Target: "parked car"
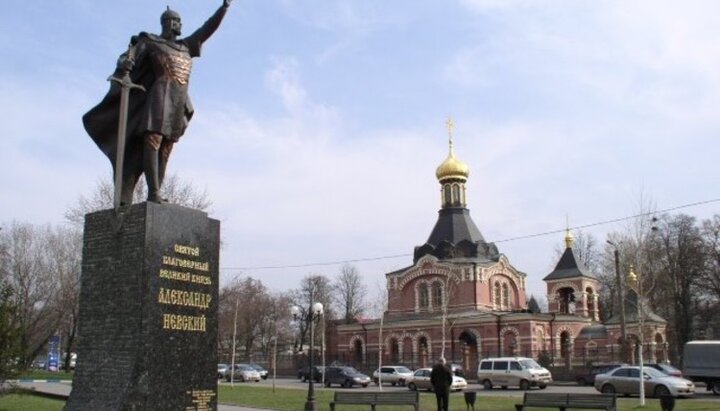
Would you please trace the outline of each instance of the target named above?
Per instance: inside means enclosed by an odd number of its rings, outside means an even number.
[[[465,378],[463,367],[459,364],[449,364],[449,366],[454,375]]]
[[[398,385],[405,385],[407,379],[413,375],[413,371],[404,366],[396,365],[388,365],[374,371],[372,380],[377,386],[381,383],[388,383],[393,386]]]
[[[682,371],[675,367],[669,364],[665,363],[648,363],[643,366],[654,368],[668,375],[676,377],[683,377]]]
[[[360,372],[352,367],[342,366],[344,367],[325,367],[325,383],[326,387],[330,387],[334,383],[346,388],[350,388],[356,385],[360,385],[364,388],[368,386],[371,380],[370,377]]]
[[[32,368],[37,369],[46,369],[47,367],[47,362],[46,358],[37,358],[39,359],[35,359],[31,365]]]
[[[616,363],[614,364],[598,364],[594,365],[586,372],[578,373],[575,375],[575,379],[578,384],[582,386],[594,384],[596,375],[606,373],[614,369],[627,364]]]
[[[312,374],[315,382],[321,382],[322,380],[324,371],[326,367],[320,366],[313,366],[313,372]],[[298,378],[305,382],[310,378],[310,373],[308,367],[304,367],[298,370]]]
[[[720,395],[720,341],[706,340],[708,341],[691,341],[686,343],[684,347],[683,360],[683,373],[684,377],[695,382],[702,382],[706,384],[706,389],[713,392],[716,395]]]
[[[430,379],[432,368],[420,368],[414,372],[412,376],[407,381],[408,389],[415,391],[421,389],[432,391],[433,389]],[[467,388],[467,381],[462,377],[453,374],[453,381],[450,388],[454,391],[460,391]]]
[[[252,381],[259,382],[261,378],[259,373],[253,368],[247,364],[236,364],[232,374],[232,380],[242,382]],[[227,382],[231,381],[231,374],[229,371],[225,378]]]
[[[654,368],[644,367],[643,371],[644,379],[644,391],[649,395],[658,397],[668,395],[675,397],[688,396],[692,396],[695,391],[695,386],[692,381],[682,378],[670,376]],[[597,375],[595,381],[594,385],[597,390],[605,394],[623,394],[628,395],[639,394],[640,380],[640,369],[636,366],[623,366],[606,373]]]
[[[482,360],[478,367],[478,382],[483,385],[484,389],[488,390],[497,385],[504,389],[510,386],[517,386],[522,390],[526,390],[536,386],[544,390],[552,380],[551,373],[531,358],[521,357],[501,357],[499,358],[490,358]]]
[[[266,380],[268,376],[268,371],[264,368],[258,364],[252,363],[248,364],[257,371],[262,379]]]
[[[230,366],[231,365],[219,363],[218,365],[217,372],[217,378],[219,379],[223,379],[227,376]]]

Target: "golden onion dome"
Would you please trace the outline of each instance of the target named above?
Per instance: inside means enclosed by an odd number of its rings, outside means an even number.
[[[436,170],[436,177],[440,180],[455,178],[465,180],[467,180],[469,173],[469,166],[456,158],[451,150],[448,156]]]
[[[448,119],[447,124],[449,135],[449,153],[447,158],[438,167],[436,171],[436,177],[441,181],[447,179],[458,179],[467,180],[469,173],[469,166],[456,158],[453,151],[453,141],[452,137],[453,125],[452,119]]]

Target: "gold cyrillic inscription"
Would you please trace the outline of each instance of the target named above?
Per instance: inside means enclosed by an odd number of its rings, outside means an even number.
[[[167,256],[162,256],[162,264],[166,265],[194,270],[209,272],[209,266],[208,262],[203,262],[186,259],[179,258]]]
[[[163,329],[181,331],[187,331],[206,332],[206,318],[204,315],[198,316],[176,315],[172,314],[163,314]]]
[[[193,390],[188,392],[191,396],[193,405],[187,407],[185,411],[209,411],[210,409],[212,399],[217,395],[213,390]]]
[[[172,289],[160,288],[158,295],[158,301],[160,304],[164,304],[207,309],[212,299],[211,294]]]

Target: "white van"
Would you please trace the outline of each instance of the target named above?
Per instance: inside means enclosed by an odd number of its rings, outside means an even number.
[[[485,359],[480,362],[478,369],[478,381],[487,391],[498,385],[505,390],[508,386],[517,386],[522,390],[527,390],[531,387],[537,386],[541,389],[545,389],[552,380],[551,372],[540,366],[534,359],[523,357],[502,357]]]

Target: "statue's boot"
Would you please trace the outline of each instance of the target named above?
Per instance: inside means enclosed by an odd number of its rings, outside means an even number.
[[[162,187],[164,180],[170,153],[172,149],[174,143],[168,140],[164,140],[161,146],[159,151],[158,174],[158,180],[161,187]]]
[[[146,144],[144,148],[144,153],[143,160],[144,170],[148,191],[147,201],[159,203],[167,202],[168,201],[160,196],[160,191],[161,185],[159,176],[158,151]]]

